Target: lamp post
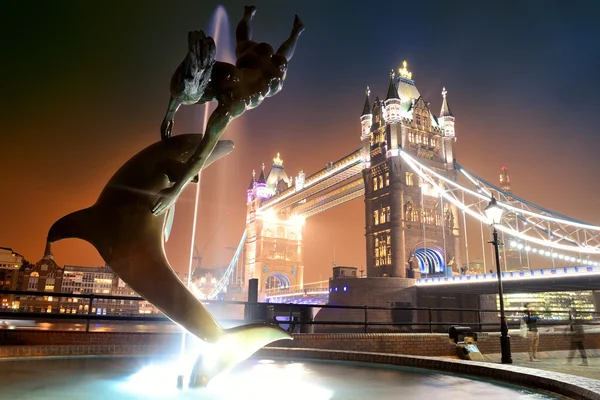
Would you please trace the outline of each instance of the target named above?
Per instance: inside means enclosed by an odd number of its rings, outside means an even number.
[[[501,332],[500,342],[501,348],[501,362],[504,364],[512,364],[512,359],[510,345],[510,337],[508,334],[508,326],[506,320],[504,308],[503,289],[499,255],[499,247],[500,243],[495,225],[500,223],[503,210],[497,203],[493,195],[485,211],[489,223],[493,229],[493,241],[489,242],[494,245],[497,274],[501,324],[500,328]]]

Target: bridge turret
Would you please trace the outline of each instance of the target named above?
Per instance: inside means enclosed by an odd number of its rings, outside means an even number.
[[[456,140],[455,133],[455,119],[448,105],[446,88],[444,86],[442,92],[443,100],[439,120],[440,126],[444,132],[443,142],[444,146],[444,158],[447,165],[453,164],[455,156],[453,146]]]
[[[255,187],[256,183],[255,176],[255,170],[253,170],[252,175],[250,182],[250,184],[247,190],[247,204],[251,202],[255,199]]]
[[[399,97],[397,88],[394,81],[395,75],[394,70],[391,70],[390,75],[390,80],[387,94],[386,99],[384,103],[384,118],[387,123],[396,123],[400,122],[401,118],[401,101]]]
[[[369,98],[370,94],[370,90],[368,85],[365,92],[366,96],[362,114],[360,118],[361,122],[361,140],[363,147],[362,156],[364,168],[368,168],[370,164],[370,154],[371,130],[373,119],[372,109]]]
[[[256,183],[256,197],[260,198],[265,199],[269,198],[270,196],[268,192],[264,169],[265,171],[265,167],[264,163],[263,162],[262,166],[262,170],[258,180]]]
[[[452,113],[448,105],[447,97],[447,91],[445,86],[442,91],[443,100],[439,120],[440,124],[444,131],[444,136],[449,137],[455,137],[455,129],[454,131],[455,118]]]

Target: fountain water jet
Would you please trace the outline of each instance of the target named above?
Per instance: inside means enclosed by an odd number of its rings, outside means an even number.
[[[229,34],[229,19],[225,8],[220,4],[215,10],[211,18],[209,34],[214,39],[217,52],[215,58],[225,62],[234,63]],[[190,241],[190,252],[188,268],[188,277],[187,288],[191,291],[192,279],[192,273],[197,223],[201,183],[201,178],[202,172],[198,172],[198,181],[196,185],[192,229]],[[211,103],[207,102],[203,108],[203,115],[202,132],[205,132],[207,124],[208,118],[211,112],[210,107]],[[185,350],[187,332],[183,329],[180,355],[183,359]],[[183,386],[183,375],[178,375],[178,387]]]

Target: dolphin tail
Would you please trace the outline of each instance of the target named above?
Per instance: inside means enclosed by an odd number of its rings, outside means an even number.
[[[209,346],[200,356],[196,362],[193,369],[190,381],[190,386],[204,386],[214,377],[219,374],[230,370],[243,361],[250,357],[261,348],[273,342],[280,340],[293,340],[289,333],[275,325],[259,324],[251,324],[225,330],[223,338],[216,343]]]
[[[72,238],[76,238],[84,240],[94,245],[92,238],[93,223],[92,218],[93,213],[91,207],[68,214],[56,221],[51,227],[48,233],[47,240],[46,252],[50,252],[50,244],[65,239]]]

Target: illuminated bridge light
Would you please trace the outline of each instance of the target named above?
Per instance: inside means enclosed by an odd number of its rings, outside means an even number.
[[[568,267],[548,269],[532,270],[521,271],[503,272],[501,277],[505,281],[513,281],[537,279],[558,279],[573,276],[600,276],[600,269],[598,262],[594,262],[587,267]],[[464,275],[445,277],[425,278],[417,279],[416,286],[428,286],[467,283],[472,284],[488,282],[495,282],[497,278],[496,274],[490,274]]]

